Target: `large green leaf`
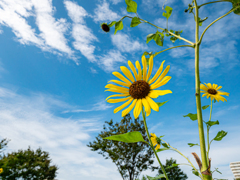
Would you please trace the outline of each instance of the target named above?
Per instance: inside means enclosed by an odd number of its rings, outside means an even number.
[[[148,36],[147,34],[147,38],[146,43],[148,44],[153,38],[155,34],[149,34]]]
[[[160,178],[165,178],[165,176],[166,175],[162,174],[160,175],[159,175],[155,177],[153,177],[147,176],[148,180],[158,180]]]
[[[204,105],[206,106],[202,106],[203,111],[204,110],[208,108],[210,106],[208,105]]]
[[[197,114],[188,113],[190,114],[183,116],[184,117],[190,117],[190,119],[194,121],[197,120]]]
[[[166,14],[164,11],[162,15],[167,18],[167,21],[170,16],[171,16],[172,10],[172,8],[168,6],[165,7]]]
[[[130,132],[123,134],[110,136],[102,139],[105,139],[119,141],[129,143],[141,142],[139,141],[147,143],[146,140],[145,142],[140,132],[136,131],[132,131],[134,132]]]
[[[233,8],[237,8],[235,7],[240,6],[240,0],[232,0],[232,4]],[[240,15],[240,7],[234,11],[235,14]]]
[[[141,22],[138,17],[133,17],[131,23],[130,27],[135,27],[141,23]]]
[[[129,0],[125,0],[125,1],[127,5],[127,12],[131,12],[136,13],[137,11],[137,3],[135,1]]]
[[[189,143],[187,144],[191,147],[192,147],[196,145],[199,146],[199,144]]]
[[[169,148],[160,148],[156,151],[157,153],[163,151],[171,149]]]
[[[163,102],[156,102],[159,107],[163,106],[163,105],[169,101],[168,99],[167,101]]]
[[[211,127],[211,126],[215,125],[219,125],[219,121],[218,120],[216,121],[211,121],[205,122],[207,125]]]
[[[222,130],[218,132],[216,136],[213,140],[217,141],[221,141],[223,137],[225,137],[227,134],[227,132],[226,132]]]
[[[123,25],[122,21],[119,21],[115,23],[115,30],[114,34],[118,33],[116,32],[123,29]]]

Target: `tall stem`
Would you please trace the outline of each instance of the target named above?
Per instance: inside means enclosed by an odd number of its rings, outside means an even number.
[[[196,12],[195,19],[196,24],[195,39],[195,44],[196,42],[195,51],[195,82],[196,102],[197,110],[198,126],[199,134],[200,146],[202,165],[201,172],[205,171],[208,167],[206,151],[205,143],[204,130],[203,123],[201,106],[200,89],[200,84],[199,65],[199,31],[198,8],[196,0],[194,0],[195,8],[195,14]],[[211,176],[205,175],[203,173],[203,176],[204,180],[212,180]]]
[[[156,156],[162,170],[166,178],[166,180],[169,180],[165,170],[156,152],[153,145],[151,140],[150,137],[147,126],[146,121],[145,113],[142,107],[142,114],[144,123],[145,129],[147,133],[147,134],[150,144],[151,147],[154,152],[155,156]]]
[[[209,136],[209,132],[210,128],[208,125],[207,130],[207,140],[208,146],[207,155],[207,159],[209,159],[209,153],[210,147]],[[211,105],[210,114],[209,121],[211,121],[212,111],[212,99],[211,101]],[[209,165],[209,164],[208,163],[208,165]]]

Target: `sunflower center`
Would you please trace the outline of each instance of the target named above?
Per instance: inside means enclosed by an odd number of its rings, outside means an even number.
[[[146,81],[140,80],[139,81],[135,81],[130,87],[129,90],[129,94],[135,99],[140,99],[144,98],[148,95],[150,91],[150,87],[148,83]]]
[[[214,95],[218,94],[216,93],[218,92],[214,89],[208,89],[208,93]]]

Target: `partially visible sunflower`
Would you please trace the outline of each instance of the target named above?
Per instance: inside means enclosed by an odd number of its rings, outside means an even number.
[[[156,73],[153,78],[150,79],[153,67],[153,55],[149,59],[149,67],[147,73],[147,64],[145,56],[142,56],[143,69],[142,69],[138,60],[135,64],[138,71],[137,73],[135,68],[131,61],[128,61],[128,64],[133,73],[133,75],[127,67],[123,66],[120,67],[121,70],[126,77],[124,77],[121,73],[117,72],[111,73],[122,81],[117,80],[113,80],[109,81],[105,88],[109,88],[104,91],[109,91],[119,93],[119,94],[112,95],[106,98],[107,102],[112,103],[116,103],[126,101],[125,103],[115,109],[114,110],[114,114],[121,110],[127,106],[131,103],[131,105],[122,111],[122,116],[126,115],[134,108],[133,114],[136,119],[142,110],[143,105],[144,106],[147,116],[149,116],[152,108],[155,111],[159,111],[159,107],[157,103],[152,100],[152,98],[156,98],[163,95],[168,94],[173,92],[169,90],[154,90],[166,84],[171,78],[171,76],[166,76],[170,68],[169,64],[162,73],[164,61],[161,64],[161,65]],[[119,99],[108,99],[112,97],[124,97]],[[108,83],[111,82],[118,84],[116,85]]]
[[[202,96],[202,97],[207,96],[208,99],[210,97],[212,101],[214,99],[218,101],[219,103],[219,100],[224,101],[222,102],[227,101],[224,97],[220,96],[223,95],[229,96],[229,93],[220,91],[218,90],[222,88],[222,86],[218,86],[217,84],[213,84],[207,83],[209,84],[203,83],[206,85],[201,84],[200,87],[201,90],[204,90],[199,92],[205,93]]]
[[[3,171],[3,168],[0,168],[0,173],[4,172]]]
[[[151,140],[153,144],[153,146],[157,145],[155,148],[155,150],[158,150],[160,147],[160,142],[158,142],[158,140],[156,139],[158,139],[156,135],[153,133],[151,133]]]

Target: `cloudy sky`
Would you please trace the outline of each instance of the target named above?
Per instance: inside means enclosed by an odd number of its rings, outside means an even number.
[[[113,27],[109,33],[103,32],[99,25],[104,22],[118,21],[123,15],[135,15],[126,11],[125,1],[121,0],[20,0],[0,0],[0,109],[1,139],[6,138],[11,139],[5,152],[10,152],[25,149],[29,146],[33,149],[41,148],[49,153],[53,163],[59,166],[57,179],[64,180],[86,179],[91,180],[122,180],[117,168],[110,160],[106,160],[96,152],[92,152],[86,145],[94,140],[103,127],[104,122],[111,120],[118,123],[122,118],[120,112],[114,115],[113,110],[119,104],[109,104],[105,102],[105,98],[113,93],[104,92],[106,83],[113,78],[112,71],[120,71],[120,66],[127,65],[128,60],[134,62],[140,59],[143,52],[149,51],[157,52],[169,47],[187,44],[181,40],[173,43],[166,38],[163,47],[157,46],[154,41],[146,45],[146,36],[151,33],[155,33],[156,29],[144,23],[134,28],[130,28],[130,19],[123,20],[124,28],[115,35]],[[229,166],[230,162],[240,161],[239,157],[240,147],[239,139],[240,113],[240,76],[240,17],[232,13],[212,26],[205,34],[200,51],[200,63],[201,81],[207,83],[214,83],[223,86],[222,90],[229,93],[228,102],[214,103],[212,120],[219,120],[220,125],[213,127],[210,132],[211,139],[221,130],[227,131],[228,135],[220,142],[213,142],[211,148],[212,168],[219,168],[223,175],[214,173],[214,178],[234,179]],[[147,121],[150,131],[158,136],[165,135],[165,140],[185,154],[197,166],[190,152],[195,152],[200,155],[199,147],[188,147],[187,143],[198,143],[198,135],[197,122],[182,116],[196,111],[194,85],[194,50],[188,47],[184,47],[164,52],[154,58],[154,73],[164,59],[166,66],[171,65],[169,74],[173,78],[162,88],[172,90],[172,94],[162,96],[155,101],[161,102],[169,100],[158,112],[152,112]],[[184,12],[191,0],[169,0],[164,4],[173,7],[173,13],[169,20],[168,27],[174,30],[183,30],[182,37],[194,42],[194,20],[192,14]],[[166,24],[162,8],[164,0],[137,0],[138,6],[138,15],[142,18],[164,28]],[[214,20],[227,12],[231,9],[231,3],[223,2],[202,7],[200,11],[200,18],[208,17],[200,29],[200,33]],[[158,154],[163,163],[166,158],[173,158],[179,163],[186,163],[185,159],[173,152],[163,152]],[[190,179],[194,180],[199,178],[191,174],[189,167],[180,166]],[[204,121],[209,119],[209,108],[203,112]],[[141,175],[155,176],[157,172],[145,171]],[[210,105],[210,99],[202,98],[202,105]],[[199,0],[199,5],[208,1]]]

